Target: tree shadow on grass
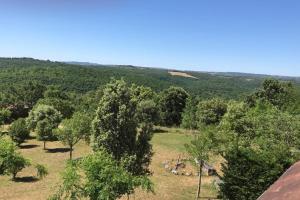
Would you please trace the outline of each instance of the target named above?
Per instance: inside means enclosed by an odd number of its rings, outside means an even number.
[[[33,176],[26,176],[22,177],[17,177],[12,181],[17,182],[21,182],[25,183],[34,182],[38,181],[39,179]]]
[[[38,147],[41,145],[29,144],[24,144],[19,146],[21,150],[22,149],[29,149]]]
[[[153,131],[153,133],[166,133],[169,131],[159,128],[155,128]]]
[[[36,139],[36,136],[34,136],[30,135],[27,139],[32,140],[32,139]]]
[[[71,150],[68,148],[56,148],[52,149],[48,149],[47,148],[46,153],[63,153],[68,152]]]

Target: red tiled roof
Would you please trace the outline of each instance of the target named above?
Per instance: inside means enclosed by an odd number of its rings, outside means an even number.
[[[259,197],[258,200],[299,200],[300,198],[300,161],[298,161],[298,162],[291,166],[284,174]]]

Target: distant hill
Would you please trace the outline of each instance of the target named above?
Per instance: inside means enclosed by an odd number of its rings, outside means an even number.
[[[230,99],[236,99],[242,97],[256,89],[266,77],[273,77],[271,76],[266,76],[238,73],[216,73],[187,71],[183,71],[182,74],[187,74],[195,78],[180,76],[174,76],[169,73],[170,70],[165,69],[138,67],[127,65],[95,65],[92,63],[85,64],[56,62],[32,59],[33,58],[0,58],[0,92],[13,84],[22,84],[29,80],[34,80],[48,85],[52,84],[59,85],[69,91],[83,93],[94,90],[110,81],[112,77],[117,79],[124,78],[127,82],[148,86],[157,91],[160,91],[171,86],[179,86],[185,88],[189,93],[199,95],[203,98],[208,98],[218,96]],[[295,84],[300,85],[300,79],[288,77],[274,77],[274,78],[293,81]]]
[[[247,73],[233,72],[207,72],[210,74],[226,76],[228,76],[235,77],[233,76],[240,77],[246,77],[251,78],[249,77],[262,78],[273,78],[285,80],[293,80],[297,82],[300,82],[300,77],[285,76],[275,75],[258,74]]]

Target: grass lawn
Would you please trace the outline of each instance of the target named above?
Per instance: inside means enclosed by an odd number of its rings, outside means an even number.
[[[42,148],[42,142],[31,139],[26,142],[20,150],[25,157],[30,159],[33,164],[39,163],[44,165],[48,168],[49,174],[47,177],[42,180],[36,181],[32,179],[36,172],[34,167],[27,168],[18,174],[19,179],[18,182],[12,182],[9,176],[0,176],[0,199],[11,200],[45,200],[49,195],[53,193],[60,182],[60,172],[64,169],[65,163],[69,156],[68,150],[59,142],[48,142],[46,147],[50,150],[45,152]],[[160,128],[154,135],[152,142],[153,146],[154,154],[150,168],[153,173],[152,179],[155,186],[155,194],[151,194],[138,190],[135,195],[131,195],[131,199],[176,200],[187,200],[194,199],[197,186],[197,176],[177,176],[170,173],[165,170],[162,164],[165,160],[177,159],[178,155],[184,155],[185,151],[184,144],[188,143],[192,137],[191,133],[182,129],[176,129]],[[213,186],[211,177],[204,177],[202,191],[203,196],[215,197],[217,192]],[[91,152],[91,148],[82,142],[75,146],[75,151],[73,152],[74,158],[83,157]],[[128,199],[124,197],[123,199]]]

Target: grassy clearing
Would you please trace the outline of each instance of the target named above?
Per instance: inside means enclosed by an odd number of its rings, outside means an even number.
[[[155,133],[152,141],[154,152],[153,159],[150,168],[153,173],[152,179],[155,185],[155,194],[149,194],[139,190],[138,189],[135,195],[131,195],[131,199],[137,199],[158,200],[162,199],[167,200],[188,200],[194,198],[197,185],[197,177],[195,176],[188,177],[184,176],[176,176],[166,171],[162,164],[165,160],[177,158],[179,154],[185,154],[184,144],[188,143],[192,138],[192,134],[188,131],[181,129],[176,129],[160,128],[160,130]],[[69,156],[69,152],[67,150],[60,142],[47,142],[47,148],[51,151],[44,151],[42,148],[42,142],[31,139],[26,142],[20,150],[25,157],[31,159],[33,164],[39,163],[46,165],[50,173],[45,179],[38,181],[32,181],[30,177],[35,176],[36,171],[35,171],[34,167],[27,168],[18,174],[18,177],[24,177],[18,182],[12,182],[9,176],[0,176],[0,199],[11,200],[44,200],[55,191],[55,189],[60,182],[60,172],[64,169],[65,163]],[[211,177],[204,177],[203,182],[203,196],[208,196],[212,197],[216,196],[216,191],[213,186]],[[75,146],[74,158],[83,157],[91,152],[91,148],[82,142]],[[124,197],[123,199],[128,199]]]

